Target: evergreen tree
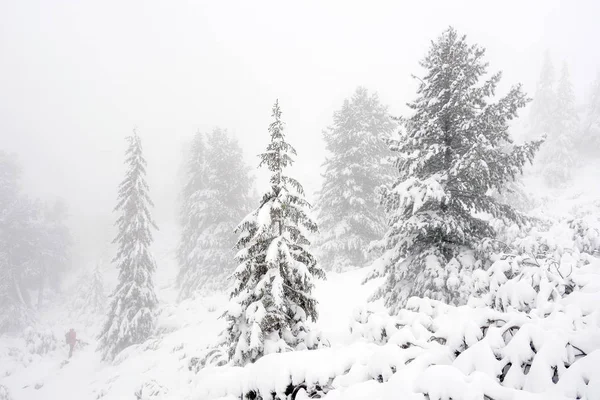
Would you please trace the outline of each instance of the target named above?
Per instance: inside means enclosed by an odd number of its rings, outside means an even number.
[[[529,116],[530,124],[530,128],[529,139],[536,139],[544,135],[550,135],[553,131],[556,120],[555,115],[557,104],[557,99],[555,89],[555,73],[553,64],[549,52],[546,52],[542,69],[537,85],[536,91],[533,99]]]
[[[260,155],[260,166],[266,165],[270,173],[270,190],[263,196],[259,207],[242,220],[236,230],[240,235],[236,246],[240,250],[235,258],[240,264],[234,272],[235,282],[231,295],[231,304],[226,314],[228,325],[223,335],[224,344],[228,347],[228,357],[236,366],[253,362],[265,354],[312,347],[313,343],[308,333],[307,319],[317,320],[317,301],[312,295],[313,277],[324,277],[323,272],[307,248],[310,244],[306,237],[307,232],[317,232],[317,226],[306,213],[310,206],[304,198],[303,188],[298,181],[285,174],[286,168],[292,165],[296,150],[285,140],[284,129],[279,105],[277,101],[273,108],[273,121],[269,127],[271,141],[265,153]]]
[[[252,181],[248,174],[248,169],[243,161],[243,152],[236,140],[228,135],[227,131],[216,128],[207,137],[205,149],[200,145],[202,138],[198,138],[198,147],[191,158],[190,167],[190,180],[185,190],[189,193],[186,207],[183,211],[189,213],[184,217],[184,230],[189,236],[182,238],[180,260],[182,267],[180,274],[180,299],[189,297],[199,290],[222,290],[229,284],[228,278],[233,272],[236,266],[233,260],[235,254],[233,250],[236,240],[233,231],[239,221],[250,209],[249,197]],[[201,152],[205,153],[203,162],[198,161],[202,156]],[[195,189],[191,194],[190,187]]]
[[[143,156],[141,139],[135,130],[133,134],[127,138],[126,164],[128,168],[124,179],[119,186],[118,201],[114,210],[121,213],[116,223],[119,232],[114,241],[118,246],[117,254],[113,260],[119,269],[119,278],[117,286],[113,293],[107,319],[99,338],[99,349],[104,360],[111,360],[121,351],[130,345],[140,343],[147,339],[153,331],[155,322],[153,311],[158,303],[154,289],[152,275],[157,266],[149,250],[152,240],[151,228],[157,229],[148,209],[152,204],[149,195],[149,188],[145,180],[146,162]]]
[[[468,45],[465,36],[460,36],[453,28],[449,28],[434,42],[421,64],[427,72],[418,88],[416,100],[409,104],[414,113],[404,120],[400,138],[391,148],[399,154],[395,164],[400,175],[398,181],[383,191],[383,203],[389,215],[389,228],[384,238],[387,251],[379,261],[380,266],[374,275],[387,275],[387,280],[374,296],[384,298],[385,304],[393,311],[399,310],[412,295],[458,303],[465,301],[463,284],[469,270],[481,266],[482,260],[474,261],[475,252],[482,239],[494,237],[494,228],[480,215],[485,214],[519,223],[524,221],[523,217],[509,206],[498,202],[490,195],[491,189],[498,189],[514,179],[526,162],[531,160],[541,141],[514,146],[508,131],[508,121],[516,117],[518,109],[526,105],[527,99],[519,86],[513,87],[507,95],[495,102],[490,101],[502,76],[498,72],[479,85],[480,80],[486,73],[488,64],[483,61],[484,49]]]
[[[583,130],[581,139],[579,140],[581,149],[583,153],[596,158],[600,151],[600,71],[599,71],[595,80],[592,84],[587,104]]]
[[[331,153],[324,163],[325,171],[318,201],[318,219],[322,234],[319,243],[322,264],[339,271],[354,267],[360,267],[372,259],[367,253],[370,243],[382,236],[385,231],[385,219],[376,194],[376,189],[380,186],[391,182],[393,170],[387,160],[391,154],[386,142],[395,126],[387,112],[387,108],[380,103],[377,93],[370,96],[366,88],[359,87],[350,100],[345,100],[341,110],[335,112],[333,125],[323,132],[327,150]]]
[[[547,132],[548,136],[546,141],[540,151],[540,160],[543,167],[543,172],[544,178],[548,185],[553,186],[557,186],[566,182],[571,178],[572,169],[575,163],[574,145],[573,140],[578,129],[578,118],[575,106],[575,97],[570,78],[567,63],[563,65],[560,79],[558,84],[556,102],[556,108],[549,120],[553,121],[552,125]]]

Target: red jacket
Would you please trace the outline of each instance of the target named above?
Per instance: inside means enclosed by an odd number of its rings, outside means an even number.
[[[74,330],[70,330],[72,331],[67,332],[66,337],[66,343],[70,345],[75,345],[76,341],[76,333]]]

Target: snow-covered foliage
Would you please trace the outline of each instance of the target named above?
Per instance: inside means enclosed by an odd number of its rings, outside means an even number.
[[[246,368],[230,367],[206,368],[198,372],[195,382],[198,399],[237,398],[275,399],[308,398],[308,393],[320,391],[322,398],[329,399],[399,398],[422,399],[538,399],[542,398],[565,399],[594,399],[600,395],[600,374],[594,364],[600,360],[600,310],[597,306],[600,281],[600,262],[596,259],[592,263],[572,269],[572,279],[578,282],[576,290],[551,297],[546,289],[536,291],[538,300],[526,308],[509,306],[498,309],[484,305],[491,297],[473,297],[468,305],[454,306],[433,300],[414,297],[396,315],[360,308],[355,310],[349,327],[354,342],[346,346],[266,356]],[[510,290],[526,295],[533,286],[511,287],[510,281],[500,282],[493,275],[488,282],[490,293]]]
[[[117,254],[113,260],[119,270],[119,281],[113,293],[106,321],[99,337],[99,349],[104,360],[112,360],[117,354],[130,345],[143,342],[153,333],[155,321],[154,312],[158,302],[154,289],[152,275],[156,268],[155,262],[149,250],[152,240],[151,228],[157,228],[148,210],[152,203],[149,196],[149,188],[145,180],[146,162],[143,156],[141,139],[135,130],[127,139],[126,164],[128,168],[124,179],[120,185],[117,205],[114,210],[121,213],[117,221],[118,232],[115,242],[118,246]]]
[[[244,365],[255,361],[264,355],[315,346],[314,334],[310,332],[307,320],[317,318],[317,301],[312,294],[314,277],[324,277],[323,273],[308,248],[309,244],[306,234],[317,230],[317,226],[306,213],[310,206],[304,198],[303,188],[297,180],[285,174],[285,169],[292,164],[296,151],[285,139],[284,130],[279,103],[275,102],[272,115],[274,121],[269,125],[270,141],[265,152],[260,155],[260,166],[265,165],[270,173],[270,190],[263,196],[258,208],[245,217],[236,229],[240,236],[236,246],[239,250],[236,259],[239,264],[234,274],[235,282],[231,295],[231,302],[226,314],[228,326],[222,337],[223,344],[226,348],[228,358],[234,365]]]
[[[385,229],[385,217],[376,194],[376,189],[381,185],[391,183],[393,170],[388,161],[391,155],[386,143],[395,125],[388,114],[387,108],[380,103],[377,93],[370,96],[366,88],[359,87],[350,99],[346,99],[341,109],[335,112],[333,118],[333,125],[326,129],[323,134],[329,155],[324,164],[325,169],[322,186],[317,200],[320,231],[318,246],[321,264],[328,269],[344,270],[363,266],[373,259],[373,253],[369,256],[368,251],[370,243],[381,238]]]
[[[500,190],[496,189],[492,189],[492,197],[500,203],[509,205],[518,211],[525,213],[531,211],[536,205],[536,200],[534,196],[524,183],[522,177],[518,177],[514,181],[506,183]]]
[[[226,130],[216,129],[205,137],[199,132],[194,139],[189,154],[187,180],[184,187],[181,212],[182,234],[178,250],[180,298],[188,298],[198,291],[222,290],[232,284],[228,279],[235,269],[234,249],[236,238],[233,232],[237,224],[250,209],[249,195],[252,184],[247,168],[243,161],[243,153],[236,139],[229,135]]]
[[[451,302],[463,303],[468,292],[463,291],[462,276],[475,268],[482,268],[484,260],[475,253],[481,240],[496,235],[489,222],[473,213],[484,214],[520,223],[525,219],[510,206],[499,202],[490,195],[490,189],[499,189],[516,178],[527,161],[531,161],[540,141],[515,146],[508,132],[508,121],[516,117],[518,110],[528,102],[519,85],[513,87],[506,96],[495,102],[489,102],[501,77],[499,73],[493,75],[480,86],[478,81],[486,74],[487,64],[483,60],[484,50],[477,46],[471,46],[452,28],[448,28],[433,45],[422,63],[427,72],[419,86],[417,99],[409,105],[415,113],[405,121],[399,137],[391,148],[399,154],[395,163],[399,173],[399,180],[383,190],[383,203],[388,214],[389,228],[382,241],[386,251],[378,261],[374,276],[387,275],[386,283],[375,293],[375,298],[384,298],[386,306],[395,312],[404,306],[408,298],[415,295]]]
[[[0,400],[13,400],[13,398],[10,393],[8,389],[8,388],[4,387],[6,386],[0,385]]]
[[[33,328],[33,327],[29,327],[24,330],[24,337],[26,346],[28,353],[42,355],[47,353],[56,349],[58,344],[58,340],[52,331],[48,329],[40,331]]]
[[[164,399],[166,394],[168,393],[168,389],[161,385],[155,380],[152,380],[141,385],[139,389],[135,393],[135,400],[159,400]]]

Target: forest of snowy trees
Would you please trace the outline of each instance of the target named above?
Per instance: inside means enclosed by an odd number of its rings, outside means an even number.
[[[572,216],[553,219],[534,209],[540,202],[526,182],[538,175],[548,191],[565,191],[576,178],[577,171],[600,154],[600,74],[589,84],[584,104],[578,100],[566,61],[556,68],[550,52],[546,54],[535,92],[528,95],[516,81],[504,93],[499,89],[503,74],[490,65],[484,49],[450,26],[433,41],[420,62],[421,70],[407,115],[392,115],[377,93],[360,86],[340,105],[321,134],[326,150],[320,185],[313,201],[295,175],[294,162],[304,156],[288,141],[285,108],[277,99],[271,110],[271,122],[259,136],[265,150],[249,163],[237,136],[222,128],[194,134],[182,155],[182,182],[177,213],[179,232],[173,263],[162,266],[153,253],[154,234],[159,229],[153,218],[153,195],[161,188],[148,185],[143,132],[134,131],[126,138],[125,175],[117,189],[112,264],[117,279],[106,279],[108,260],[100,260],[81,276],[69,298],[71,316],[103,318],[103,324],[93,324],[95,349],[105,364],[118,365],[137,349],[159,352],[162,336],[173,333],[178,310],[197,304],[206,307],[222,292],[229,298],[218,314],[221,331],[200,348],[166,342],[198,382],[199,398],[294,399],[325,396],[352,381],[394,385],[393,375],[409,364],[432,375],[404,376],[415,392],[430,400],[470,398],[508,399],[521,389],[540,393],[580,377],[589,381],[592,373],[583,361],[600,350],[598,293],[600,280],[592,280],[600,252],[599,199],[583,205]],[[22,191],[18,159],[0,152],[0,333],[13,334],[35,325],[44,303],[60,296],[65,277],[76,269],[71,264],[67,204],[34,199]],[[384,347],[389,352],[371,363],[372,347],[339,342],[335,347],[319,328],[319,284],[331,277],[350,275],[364,268],[369,271],[360,278],[372,303],[383,303],[382,311],[355,310],[350,333],[361,342]],[[462,374],[491,370],[477,396],[467,397],[448,382],[440,393],[432,384],[440,377],[426,368],[458,365]],[[156,278],[158,269],[175,268],[176,302],[165,305]],[[154,381],[142,384],[137,399],[172,398]],[[565,398],[596,398],[599,392],[572,384],[561,392]],[[29,333],[36,349],[54,349],[53,335]],[[515,138],[513,125],[525,113],[527,132]],[[264,193],[257,194],[255,169],[266,173]],[[273,356],[280,353],[287,366],[279,374]],[[552,347],[543,339],[544,329],[557,338]],[[11,399],[7,389],[0,383],[0,399]],[[344,364],[335,352],[348,345]],[[270,376],[274,381],[284,375],[275,385],[257,383]],[[574,327],[564,335],[557,320]],[[224,384],[225,376],[245,384]],[[386,370],[374,366],[392,359]],[[454,382],[473,383],[461,375]]]

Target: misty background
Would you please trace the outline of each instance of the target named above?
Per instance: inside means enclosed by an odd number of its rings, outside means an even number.
[[[410,75],[421,73],[418,63],[431,40],[450,24],[486,49],[491,72],[503,70],[499,93],[521,81],[528,96],[532,96],[547,49],[558,67],[564,60],[569,64],[578,104],[582,102],[600,64],[600,55],[593,43],[600,35],[598,1],[507,1],[491,11],[475,1],[435,2],[275,2],[109,1],[97,2],[1,0],[0,5],[0,139],[4,151],[17,155],[23,174],[23,191],[44,199],[65,198],[69,208],[75,268],[93,262],[107,252],[106,245],[112,238],[117,185],[123,176],[124,139],[136,126],[144,142],[155,219],[161,230],[156,235],[158,247],[166,251],[176,244],[177,197],[181,186],[177,178],[183,150],[196,131],[208,132],[218,125],[238,137],[248,164],[254,168],[267,142],[271,104],[279,97],[289,140],[299,151],[293,174],[304,184],[310,201],[320,185],[320,167],[325,155],[321,131],[331,123],[332,114],[359,84],[378,92],[383,104],[389,105],[392,116],[406,112],[405,103],[414,97],[416,82]],[[259,192],[267,185],[265,179],[256,179]]]

